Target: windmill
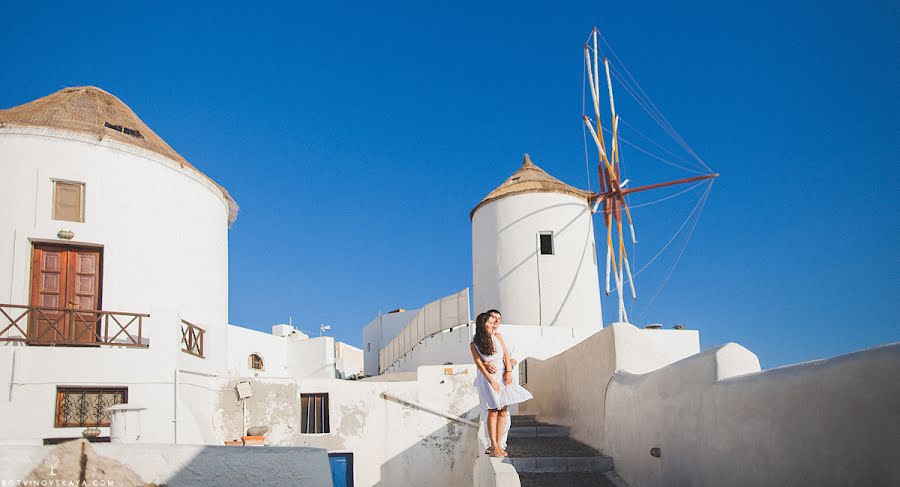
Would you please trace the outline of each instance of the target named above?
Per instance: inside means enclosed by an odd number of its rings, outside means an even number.
[[[592,213],[601,213],[606,231],[607,254],[605,292],[610,295],[610,279],[614,276],[618,298],[618,321],[628,322],[623,293],[626,279],[633,299],[637,298],[631,268],[626,249],[623,225],[627,219],[632,244],[637,242],[632,216],[625,197],[630,194],[665,187],[712,179],[718,177],[717,173],[710,172],[706,174],[626,189],[629,180],[621,181],[619,117],[616,112],[608,58],[604,56],[603,61],[611,116],[610,145],[606,145],[604,138],[604,128],[601,122],[599,67],[598,31],[595,26],[584,47],[585,71],[590,90],[594,115],[593,121],[584,113],[583,120],[597,148],[599,161],[597,167],[599,190],[589,196]],[[668,128],[664,127],[674,138],[708,170],[709,169],[684,142],[666,121]],[[656,120],[662,125],[665,120],[657,111]],[[649,105],[656,109],[651,101]],[[642,104],[646,110],[648,105]]]

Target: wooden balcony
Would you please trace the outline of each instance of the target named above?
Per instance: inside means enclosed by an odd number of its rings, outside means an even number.
[[[89,346],[106,345],[147,348],[148,343],[143,334],[143,319],[149,317],[149,314],[109,311],[72,309],[4,304],[0,304],[0,341],[15,342],[24,342],[29,345],[74,346]]]
[[[188,354],[201,358],[205,358],[204,351],[204,344],[205,330],[200,327],[182,319],[182,351]]]

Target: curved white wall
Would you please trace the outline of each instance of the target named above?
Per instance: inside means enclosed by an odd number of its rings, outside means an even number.
[[[504,322],[528,325],[579,327],[583,326],[600,328],[602,324],[599,281],[595,249],[592,215],[586,202],[574,196],[557,193],[526,193],[506,197],[489,203],[478,209],[472,220],[474,313],[479,313],[494,307],[502,312]],[[538,236],[539,232],[553,232],[554,255],[540,255],[538,251]]]
[[[98,378],[97,366],[107,368],[106,380],[129,385],[129,402],[148,405],[160,423],[144,427],[165,436],[172,432],[173,398],[142,388],[172,380],[175,367],[208,372],[226,370],[226,332],[228,305],[228,208],[220,190],[206,178],[160,155],[116,142],[45,129],[7,127],[0,130],[0,303],[28,305],[32,241],[41,240],[67,243],[56,236],[60,230],[70,230],[76,234],[72,242],[103,246],[102,310],[149,313],[142,330],[149,339],[150,348],[121,350],[130,357],[127,363],[95,361],[110,354],[98,348],[65,348],[65,363],[47,363],[45,371],[28,370],[31,379],[46,385],[15,384],[30,401],[52,402],[53,382],[61,367],[66,368],[67,383],[89,385]],[[85,183],[85,221],[81,223],[52,220],[53,178]],[[206,329],[205,360],[181,352],[181,318]],[[52,418],[41,418],[40,424],[49,427],[44,436],[65,436],[73,433],[52,429]],[[130,369],[118,379],[108,374],[126,364]],[[38,347],[23,347],[18,354],[36,352]]]

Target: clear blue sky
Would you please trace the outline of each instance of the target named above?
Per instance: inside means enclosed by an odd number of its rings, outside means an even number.
[[[359,346],[362,326],[380,310],[416,306],[471,285],[470,208],[518,167],[525,151],[552,174],[576,186],[586,186],[582,132],[582,43],[593,24],[599,26],[638,81],[693,148],[720,174],[692,240],[671,279],[650,308],[645,307],[678,252],[670,252],[636,281],[642,299],[634,306],[645,322],[680,323],[700,330],[703,347],[735,340],[758,354],[764,367],[835,355],[900,339],[898,242],[898,38],[896,7],[887,2],[751,2],[685,2],[634,5],[626,2],[419,3],[404,4],[311,2],[303,5],[241,2],[196,5],[127,3],[87,6],[5,1],[0,107],[14,106],[72,85],[97,85],[120,97],[181,154],[233,193],[242,211],[230,234],[230,322],[264,330],[290,317],[308,331],[328,322],[337,338]],[[692,193],[635,212],[639,235],[637,265],[656,252],[691,209],[698,194]],[[629,174],[639,185],[677,174],[625,147]],[[622,118],[649,132],[654,125],[620,92]],[[604,299],[605,314],[611,318],[616,301]]]

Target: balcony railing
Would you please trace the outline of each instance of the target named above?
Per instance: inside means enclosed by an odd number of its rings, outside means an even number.
[[[143,319],[149,317],[148,314],[95,310],[72,309],[4,304],[0,304],[0,341],[24,342],[30,345],[52,345],[75,346],[108,345],[131,347],[149,347],[143,335]]]
[[[205,358],[204,353],[204,340],[205,330],[198,326],[184,320],[182,320],[182,351],[200,358]]]

